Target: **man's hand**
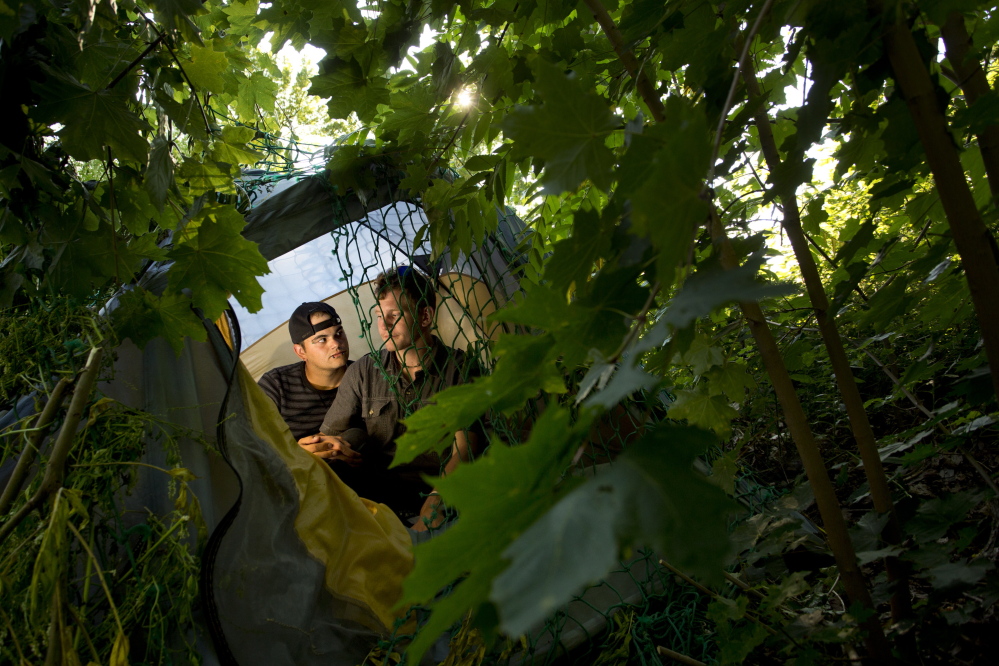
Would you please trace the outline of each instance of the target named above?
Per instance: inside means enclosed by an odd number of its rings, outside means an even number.
[[[435,488],[427,498],[415,523],[411,529],[418,532],[426,531],[430,528],[436,528],[443,524],[445,518],[443,510],[441,497],[437,493]]]
[[[353,450],[348,442],[340,437],[317,434],[299,439],[298,444],[305,450],[323,459],[342,461],[353,467],[359,466],[362,462],[362,457],[360,453]]]

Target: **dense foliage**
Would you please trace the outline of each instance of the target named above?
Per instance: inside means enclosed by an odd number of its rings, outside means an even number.
[[[959,0],[884,3],[874,0],[423,1],[288,0],[274,3],[171,0],[51,2],[0,0],[0,306],[38,315],[41,302],[97,303],[118,293],[112,338],[204,338],[199,316],[218,317],[230,295],[253,311],[267,263],[241,235],[240,168],[260,161],[261,136],[282,132],[287,114],[277,113],[279,71],[258,43],[316,45],[327,52],[309,90],[326,101],[329,119],[363,128],[329,154],[328,181],[342,191],[368,186],[370,164],[389,165],[426,209],[436,252],[466,250],[494,227],[497,208],[515,204],[530,224],[520,275],[524,293],[495,317],[514,331],[495,343],[493,374],[440,395],[438,405],[413,415],[397,459],[410,459],[486,413],[526,424],[525,442],[495,440],[488,454],[442,482],[439,490],[462,514],[452,529],[418,549],[418,565],[406,588],[407,601],[433,604],[429,624],[410,649],[416,654],[467,613],[484,635],[519,635],[637,546],[652,546],[674,566],[721,590],[710,606],[720,660],[792,658],[803,663],[862,650],[875,659],[975,661],[999,600],[996,575],[995,396],[999,358],[999,255],[994,238],[999,172],[999,99],[992,87],[998,19],[989,3]],[[563,472],[579,460],[592,430],[615,418],[638,391],[643,419],[610,472],[588,482]],[[792,493],[729,529],[749,477]],[[151,261],[171,260],[162,294],[134,286]],[[44,654],[46,621],[33,600],[26,654]],[[68,488],[50,511],[63,522],[86,512]],[[102,659],[121,650],[121,625],[94,635]],[[801,536],[802,513],[823,527],[822,539]],[[710,478],[695,472],[691,461],[708,451],[713,462]],[[756,592],[722,587],[726,567]],[[434,601],[437,592],[461,572],[467,575],[450,596]],[[783,266],[773,260],[778,236],[791,246]],[[414,49],[427,27],[436,35],[428,49]],[[523,417],[526,404],[545,407],[537,419]],[[672,396],[665,406],[650,398],[662,388]]]

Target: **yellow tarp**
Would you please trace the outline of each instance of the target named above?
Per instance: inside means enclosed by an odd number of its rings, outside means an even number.
[[[343,603],[345,619],[357,622],[375,631],[385,632],[391,629],[397,616],[393,609],[401,597],[403,580],[413,567],[412,543],[407,529],[387,506],[361,498],[340,480],[325,462],[300,448],[274,404],[255,383],[246,368],[240,362],[239,381],[248,416],[256,432],[271,445],[291,471],[298,489],[300,506],[295,528],[310,554],[326,566],[326,587],[335,599]]]

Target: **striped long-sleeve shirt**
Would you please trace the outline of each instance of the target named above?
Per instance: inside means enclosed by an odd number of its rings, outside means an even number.
[[[306,378],[304,361],[271,369],[261,377],[258,383],[267,395],[274,401],[296,440],[306,436],[318,434],[326,414],[333,402],[339,389],[321,390],[314,389]]]

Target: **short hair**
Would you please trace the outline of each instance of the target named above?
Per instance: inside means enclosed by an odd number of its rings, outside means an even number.
[[[425,306],[436,308],[436,293],[429,279],[410,266],[400,266],[396,268],[388,270],[378,275],[375,280],[375,289],[376,299],[380,300],[387,292],[399,289],[407,295],[416,304],[417,308]]]

